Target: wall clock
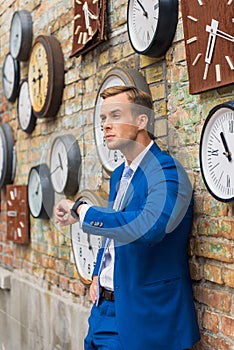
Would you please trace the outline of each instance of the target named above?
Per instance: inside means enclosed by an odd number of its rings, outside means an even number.
[[[218,200],[225,202],[234,200],[234,101],[230,101],[218,105],[211,110],[205,122],[202,130],[200,146],[200,162],[202,175],[206,186],[210,193]]]
[[[7,185],[6,188],[7,210],[7,239],[13,241],[17,243],[24,244],[29,242],[29,213],[28,206],[27,185]]]
[[[78,191],[79,183],[79,173],[81,162],[81,158],[79,146],[77,141],[73,135],[68,134],[56,137],[53,142],[51,149],[50,162],[50,169],[51,179],[54,189],[58,193],[63,193],[68,196],[73,195]]]
[[[73,43],[71,57],[80,55],[87,52],[105,39],[105,20],[106,0],[86,0],[88,1],[80,0],[74,0],[74,20]]]
[[[186,53],[189,79],[190,93],[194,94],[211,89],[220,87],[234,82],[234,27],[233,23],[234,19],[234,5],[232,0],[222,0],[224,1],[214,0],[210,1],[206,0],[182,0],[181,3],[184,31]]]
[[[32,24],[32,20],[30,12],[24,10],[14,12],[11,23],[10,32],[10,50],[12,57],[20,61],[27,61],[29,58],[30,52],[32,45],[32,39],[33,33]]]
[[[14,141],[13,132],[11,127],[8,123],[4,123],[0,125],[0,188],[3,188],[6,184],[10,184],[13,181],[15,173],[15,163],[16,159],[14,145]]]
[[[23,80],[20,86],[18,102],[18,118],[19,124],[22,130],[27,133],[31,133],[34,129],[36,124],[36,118],[34,115],[30,100],[28,86],[28,82],[27,80]]]
[[[50,172],[47,164],[42,163],[42,164],[32,167],[30,170],[28,178],[28,193],[29,207],[31,215],[35,218],[48,219],[52,216],[53,212],[54,200],[54,192],[51,181],[50,176]]]
[[[2,72],[2,84],[4,93],[6,97],[10,102],[14,102],[16,99],[18,95],[19,84],[20,80],[20,66],[18,61],[12,57],[10,53],[8,53],[5,58],[3,65]]]
[[[127,17],[128,33],[131,44],[133,48],[137,53],[154,57],[159,57],[163,56],[171,45],[176,30],[178,19],[178,0],[129,0],[128,2]]]
[[[142,74],[138,71],[134,69],[128,68],[113,68],[107,73],[102,82],[99,88],[96,99],[95,103],[94,116],[94,134],[97,151],[100,160],[103,166],[107,172],[111,172],[119,165],[123,162],[124,157],[119,150],[109,150],[107,147],[101,124],[100,116],[100,112],[103,99],[100,96],[101,93],[105,88],[117,85],[132,85],[150,94],[150,90],[146,81]],[[153,135],[154,132],[154,124],[152,120],[149,130]]]
[[[81,227],[79,221],[71,226],[71,235],[72,247],[76,265],[79,276],[81,280],[85,283],[90,283],[92,279],[92,275],[96,260],[98,250],[101,246],[102,238],[99,236],[91,235],[84,233]],[[104,207],[106,205],[107,195],[105,192],[84,190],[78,196],[77,200],[81,200],[86,202],[91,205],[95,205]]]
[[[36,117],[54,117],[58,112],[61,102],[64,85],[64,62],[62,50],[59,41],[53,36],[44,36],[42,35],[37,37],[33,45],[29,61],[28,77],[29,91],[30,98],[33,110]]]

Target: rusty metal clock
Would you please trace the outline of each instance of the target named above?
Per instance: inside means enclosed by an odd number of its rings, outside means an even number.
[[[225,0],[221,1],[217,0],[190,0],[192,1],[182,0],[181,4],[187,61],[190,87],[190,93],[195,94],[215,88],[230,84],[234,82],[234,4],[233,0]]]
[[[74,19],[73,42],[71,56],[77,56],[84,53],[88,51],[97,45],[105,39],[105,18],[106,0],[86,0],[88,1],[80,0],[74,0]]]
[[[29,62],[28,77],[29,93],[34,115],[39,118],[46,117],[54,117],[58,111],[61,103],[64,85],[64,62],[63,53],[59,41],[53,35],[47,36],[41,35],[36,38],[30,56]]]
[[[29,217],[28,202],[27,189],[27,185],[6,185],[7,211],[7,239],[15,242],[21,244],[25,244],[29,242]]]

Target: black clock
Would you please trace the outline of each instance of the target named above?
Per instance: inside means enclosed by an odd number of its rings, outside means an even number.
[[[20,80],[20,66],[19,61],[18,61],[12,57],[13,56],[9,53],[8,53],[5,58],[3,65],[2,72],[2,84],[4,93],[6,97],[10,102],[14,102],[16,99],[18,95],[19,86]]]
[[[18,118],[19,124],[22,130],[27,133],[31,133],[34,129],[36,124],[36,118],[34,115],[29,95],[28,83],[27,79],[23,80],[20,86],[18,102]]]
[[[14,145],[14,141],[13,132],[11,127],[8,123],[4,123],[0,125],[0,188],[2,188],[7,184],[11,184],[13,181],[15,173],[15,163],[16,159]]]
[[[127,17],[128,33],[131,44],[133,48],[137,53],[154,57],[160,57],[164,55],[170,46],[174,37],[178,20],[178,0],[129,0],[128,3]]]

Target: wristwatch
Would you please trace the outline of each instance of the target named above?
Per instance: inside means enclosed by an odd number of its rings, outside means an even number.
[[[72,208],[71,209],[71,214],[73,218],[74,216],[74,218],[79,220],[79,216],[77,212],[78,207],[83,204],[87,204],[87,202],[86,201],[78,200],[74,203],[74,204]]]

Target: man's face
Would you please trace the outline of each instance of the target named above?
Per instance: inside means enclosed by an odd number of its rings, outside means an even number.
[[[132,105],[129,101],[126,93],[121,93],[115,96],[106,98],[103,102],[101,109],[101,121],[108,148],[112,150],[117,149],[122,151],[132,143],[132,141],[136,141],[137,135],[138,135],[137,118],[132,115],[131,106]]]

